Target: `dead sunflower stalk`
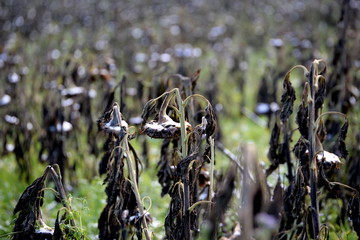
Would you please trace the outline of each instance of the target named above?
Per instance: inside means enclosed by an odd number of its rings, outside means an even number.
[[[111,215],[115,222],[123,222],[125,221],[124,217],[127,218],[130,210],[134,213],[134,211],[138,211],[140,216],[139,217],[142,224],[146,239],[150,240],[150,235],[147,225],[147,220],[148,212],[145,212],[142,200],[139,193],[138,184],[137,168],[133,165],[135,164],[128,140],[131,136],[128,125],[121,117],[118,104],[114,103],[110,111],[106,112],[103,117],[99,121],[99,125],[101,129],[108,133],[110,138],[117,139],[112,151],[116,151],[115,156],[112,153],[108,161],[108,169],[113,172],[108,174],[107,178],[104,180],[108,182],[107,192],[108,196],[108,203],[99,219],[100,239],[105,239],[110,236],[114,236],[118,237],[120,233],[118,227],[112,225],[111,221],[104,225],[103,220],[107,221]],[[113,208],[122,208],[131,203],[126,202],[131,198],[131,193],[127,193],[127,181],[124,177],[122,159],[125,159],[130,177],[130,183],[132,190],[132,192],[135,196],[137,206],[131,206],[131,209],[121,209],[121,214],[114,213]],[[117,197],[112,196],[120,194],[124,197],[122,203],[118,203]],[[107,224],[117,229],[112,229],[109,233]],[[141,239],[141,231],[138,235]],[[125,223],[121,225],[124,227]]]
[[[210,104],[207,99],[200,95],[196,94],[191,95],[183,100],[179,88],[174,88],[158,97],[147,102],[144,108],[142,115],[143,122],[141,131],[150,137],[166,139],[164,147],[169,145],[168,139],[179,140],[181,146],[180,161],[175,163],[174,180],[169,192],[172,198],[169,213],[165,221],[165,227],[167,235],[170,239],[185,239],[187,240],[192,238],[191,230],[194,230],[194,215],[196,219],[194,211],[195,206],[208,201],[197,201],[196,192],[194,182],[197,182],[198,175],[195,172],[199,170],[196,162],[199,154],[198,141],[193,139],[202,139],[203,136],[209,141],[214,132],[215,126],[215,118]],[[206,114],[203,118],[201,124],[193,127],[190,123],[186,121],[186,113],[185,109],[188,105],[192,106],[192,102],[194,98],[198,98],[203,99],[207,103]],[[161,99],[161,108],[157,111],[156,106]],[[149,117],[155,115],[154,120],[149,120]],[[168,183],[163,185],[168,189]],[[170,234],[175,231],[177,234]],[[211,189],[208,193],[212,194]],[[165,177],[163,172],[161,176]]]
[[[296,121],[298,125],[298,129],[301,135],[293,150],[296,157],[299,161],[299,166],[294,173],[295,175],[293,179],[289,178],[290,186],[285,190],[284,197],[284,212],[281,223],[280,232],[285,232],[291,230],[295,224],[306,223],[296,231],[301,235],[313,238],[318,238],[323,227],[320,226],[319,211],[318,189],[325,184],[330,192],[334,185],[345,187],[345,185],[333,182],[329,182],[324,171],[339,168],[341,164],[340,158],[345,158],[347,153],[344,142],[346,135],[348,123],[346,116],[340,113],[330,112],[322,113],[326,90],[325,77],[326,66],[320,70],[319,66],[324,62],[321,60],[314,60],[309,70],[305,67],[301,65],[295,66],[286,73],[284,80],[284,92],[282,96],[282,106],[280,116],[284,129],[283,134],[288,134],[287,124],[292,113],[295,100],[295,90],[292,85],[290,79],[290,75],[292,71],[299,68],[304,70],[307,80],[304,86],[301,100],[296,117]],[[289,157],[290,151],[286,157],[287,161],[284,161],[284,147],[289,149],[290,138],[285,136],[283,144],[279,144],[280,128],[279,124],[275,124],[272,134],[269,155],[272,165],[267,171],[267,175],[271,174],[279,165],[287,162],[288,168],[288,177],[292,175],[291,168],[292,164]],[[345,118],[345,123],[342,129],[338,141],[338,148],[334,154],[324,150],[322,144],[326,137],[326,129],[321,117],[332,114],[330,115],[340,115]],[[306,195],[310,195],[310,206],[306,208]]]

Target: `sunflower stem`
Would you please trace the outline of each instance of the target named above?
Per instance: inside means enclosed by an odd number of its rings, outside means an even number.
[[[126,132],[121,142],[124,150],[126,154],[126,160],[128,168],[130,174],[130,178],[132,185],[133,191],[135,195],[136,200],[140,215],[142,219],[142,223],[145,235],[146,240],[151,240],[147,225],[146,218],[144,213],[144,209],[142,200],[139,192],[137,180],[137,175],[135,170],[133,166],[133,162],[136,162],[132,159],[132,155],[130,151],[129,146],[128,140],[129,134],[128,128],[126,128]],[[120,112],[118,104],[116,104],[115,108],[114,106],[115,116],[119,122],[120,128],[124,127],[121,124],[122,121]]]
[[[214,139],[211,135],[209,138],[209,139],[211,151],[210,166],[210,178],[209,195],[209,201],[211,202],[213,197],[214,189],[213,190],[214,186],[214,169],[215,151],[215,146]],[[209,204],[209,208],[211,205],[212,204]]]
[[[127,164],[130,174],[130,178],[132,182],[133,191],[135,195],[140,214],[142,218],[142,224],[143,226],[146,239],[149,240],[151,239],[150,236],[147,225],[146,218],[144,213],[144,209],[142,201],[140,195],[137,183],[137,180],[136,173],[133,167],[132,163],[134,162],[131,155],[128,142],[128,138],[129,134],[127,132],[123,140],[123,145],[126,155],[126,160]]]
[[[319,217],[317,195],[317,181],[318,183],[317,174],[317,165],[315,157],[315,152],[316,145],[315,136],[316,132],[315,121],[315,91],[314,80],[316,75],[318,71],[317,67],[319,62],[314,61],[311,66],[308,80],[310,88],[310,95],[308,111],[309,111],[309,151],[310,173],[310,186],[311,190],[310,193],[312,213],[312,217],[314,238],[317,239],[319,232]]]
[[[186,240],[190,240],[191,238],[190,227],[190,214],[189,210],[190,206],[190,202],[189,181],[189,172],[190,171],[186,170],[183,177],[184,189],[184,206],[183,213],[184,217],[183,228],[183,239]],[[181,140],[181,156],[183,160],[187,155],[188,153],[187,135],[186,133],[185,116],[185,104],[182,99],[181,96],[180,92],[178,88],[174,89],[176,95],[177,101],[179,107],[180,115],[181,137],[180,142]]]

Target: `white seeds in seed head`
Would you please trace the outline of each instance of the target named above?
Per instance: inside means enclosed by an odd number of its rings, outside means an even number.
[[[317,159],[318,161],[322,161],[332,164],[330,165],[334,165],[338,166],[342,164],[342,163],[337,155],[334,154],[327,151],[324,151],[317,154]]]

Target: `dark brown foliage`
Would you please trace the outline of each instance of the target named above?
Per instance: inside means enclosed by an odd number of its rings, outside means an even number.
[[[174,160],[176,152],[177,146],[178,142],[173,140],[167,139],[165,139],[162,144],[161,149],[161,153],[160,160],[157,165],[158,169],[159,169],[157,174],[159,181],[159,182],[162,187],[161,197],[168,193],[171,187],[173,186],[174,182],[175,169],[174,166]],[[174,144],[172,148],[170,148],[170,143]]]
[[[48,239],[58,240],[72,237],[75,231],[79,231],[76,227],[73,217],[68,218],[66,214],[71,211],[71,207],[69,204],[65,195],[65,191],[61,182],[61,177],[58,164],[57,165],[49,166],[45,169],[43,176],[37,179],[28,187],[26,189],[21,196],[14,210],[14,215],[18,214],[15,221],[14,232],[12,239],[16,240],[19,239],[29,239],[31,240]],[[50,175],[54,181],[56,188],[56,196],[61,199],[62,206],[68,210],[61,214],[61,208],[58,212],[54,230],[45,225],[42,218],[41,209],[44,202],[45,180]],[[60,225],[64,226],[66,230],[62,232]],[[85,237],[77,235],[81,238]],[[81,232],[77,232],[78,235]]]
[[[308,83],[306,83],[302,94],[302,101],[300,105],[299,106],[298,111],[296,117],[296,122],[298,126],[299,131],[304,138],[308,139],[308,127],[309,129],[308,122],[308,116],[309,118],[307,101],[308,91]]]
[[[210,225],[210,230],[208,235],[208,239],[217,239],[218,227],[219,224],[224,214],[228,207],[233,195],[233,192],[235,188],[236,174],[236,170],[237,168],[233,166],[227,173],[225,178],[221,186],[218,191],[216,196],[213,201],[215,205],[211,207],[211,212],[209,217]]]
[[[346,147],[345,141],[347,134],[349,124],[347,120],[346,121],[343,126],[342,126],[340,130],[340,134],[337,140],[336,148],[335,153],[337,155],[342,158],[346,159],[348,154],[348,151]]]
[[[280,232],[291,229],[293,224],[293,223],[301,221],[304,215],[304,210],[305,204],[304,199],[307,193],[306,184],[304,177],[301,170],[298,170],[294,178],[289,187],[285,190],[283,202],[284,206],[284,212],[282,215],[281,223],[279,231]]]
[[[317,91],[315,93],[315,109],[319,109],[323,106],[326,94],[326,89],[325,78],[323,76],[319,76]]]
[[[280,118],[282,122],[285,122],[287,120],[292,113],[293,111],[293,105],[296,98],[295,91],[289,79],[290,75],[290,73],[288,73],[285,77],[283,84],[284,90],[284,92],[281,98],[282,108],[281,107]]]
[[[359,237],[360,235],[360,200],[359,195],[355,195],[349,202],[348,211],[348,215],[352,221],[354,229]]]
[[[45,187],[45,183],[44,183],[46,176],[42,176],[37,179],[29,186],[26,189],[21,196],[15,208],[13,213],[18,215],[15,222],[14,231],[17,233],[13,235],[13,240],[31,239],[35,239],[35,228],[36,222],[41,216],[41,211],[40,209],[43,204],[43,199],[44,195],[43,188]]]
[[[286,162],[285,158],[282,153],[282,144],[279,142],[280,138],[280,129],[277,122],[275,122],[273,129],[272,129],[270,141],[269,146],[270,144],[268,155],[268,159],[269,159],[271,163],[270,167],[266,170],[266,176],[269,176],[274,170],[278,168],[279,164],[282,164]]]

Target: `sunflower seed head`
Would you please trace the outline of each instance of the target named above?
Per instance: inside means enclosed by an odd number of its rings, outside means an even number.
[[[106,132],[114,134],[121,137],[121,136],[125,135],[128,129],[128,125],[126,121],[122,120],[118,105],[114,104],[111,110],[105,113],[103,117],[99,119],[99,124],[100,128]]]

